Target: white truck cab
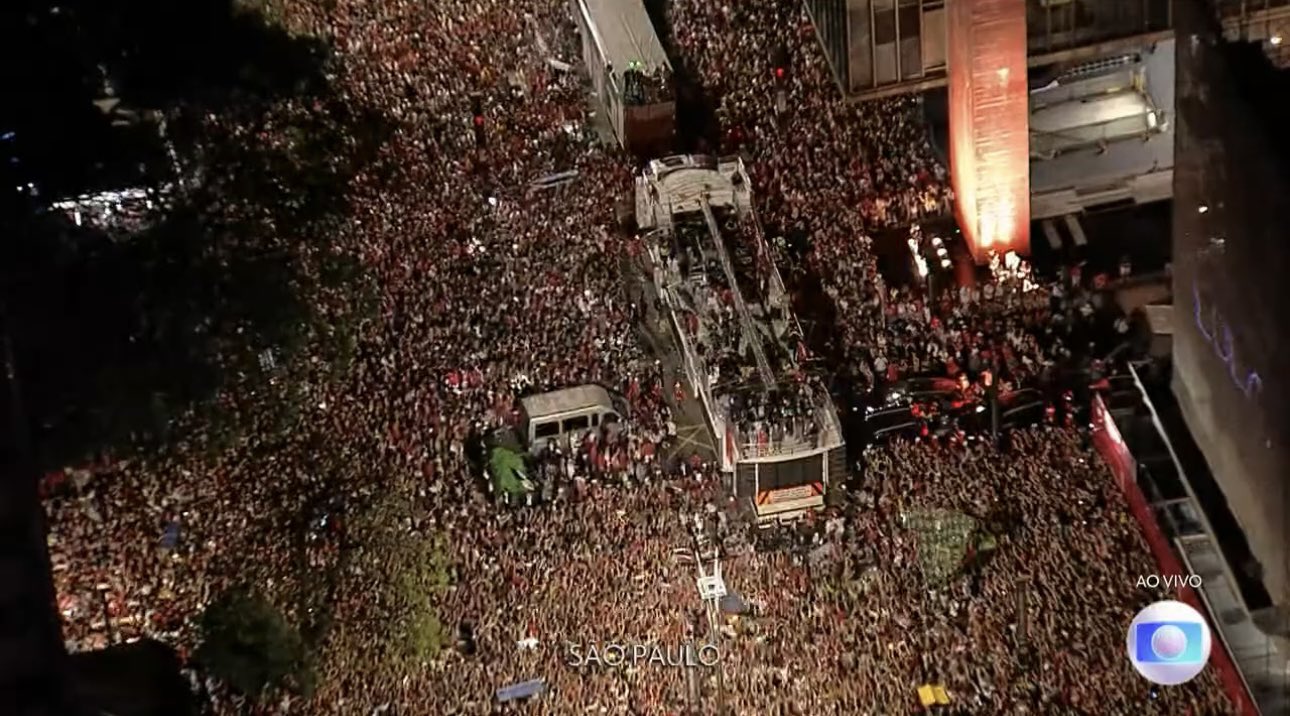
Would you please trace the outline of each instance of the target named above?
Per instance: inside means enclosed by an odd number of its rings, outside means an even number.
[[[604,426],[620,426],[627,411],[624,401],[599,385],[588,384],[532,395],[521,399],[522,417],[520,436],[532,454],[541,453],[553,440],[566,447],[575,444],[589,431]]]

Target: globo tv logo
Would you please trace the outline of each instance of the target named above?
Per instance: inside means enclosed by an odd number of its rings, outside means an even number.
[[[1175,601],[1159,601],[1140,610],[1129,627],[1127,638],[1127,653],[1135,669],[1149,681],[1162,685],[1177,685],[1189,681],[1201,672],[1208,660],[1212,645],[1211,633],[1203,616],[1189,605]]]

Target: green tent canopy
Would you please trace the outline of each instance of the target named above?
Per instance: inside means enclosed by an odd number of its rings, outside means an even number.
[[[533,490],[533,485],[527,478],[527,472],[524,460],[524,456],[520,453],[505,447],[494,447],[489,454],[488,468],[495,490],[500,493],[512,495],[524,495]]]

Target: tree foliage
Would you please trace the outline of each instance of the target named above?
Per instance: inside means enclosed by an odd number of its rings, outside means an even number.
[[[388,658],[421,663],[433,659],[450,640],[449,632],[438,616],[438,600],[453,583],[452,571],[443,539],[418,528],[413,503],[391,492],[378,498],[368,508],[359,524],[357,537],[361,543],[359,559],[363,560],[363,569],[374,571],[376,578],[370,601],[372,611],[364,621],[380,625],[375,636],[381,643],[377,646]]]
[[[300,634],[273,605],[255,593],[245,589],[235,589],[224,594],[209,606],[202,616],[201,625],[203,641],[196,655],[209,672],[222,679],[239,692],[254,697],[285,688],[307,694],[312,692],[315,682],[313,660]]]
[[[0,211],[0,302],[7,304],[27,407],[32,412],[38,458],[49,469],[75,464],[103,451],[121,454],[182,432],[227,445],[240,438],[250,407],[280,406],[283,413],[268,420],[288,430],[298,418],[287,385],[340,378],[353,360],[359,325],[373,309],[371,284],[342,240],[348,215],[348,193],[353,177],[374,162],[391,125],[378,115],[351,107],[331,92],[324,68],[329,60],[322,44],[287,34],[223,0],[200,0],[196,6],[114,0],[90,3],[75,1],[55,14],[14,9],[13,23],[0,23],[0,53],[33,70],[16,89],[16,101],[0,104],[0,131],[9,137],[0,171],[7,185],[33,183],[40,196]],[[148,188],[159,198],[147,227],[127,233],[76,224],[60,213],[41,209],[48,199],[128,186]],[[121,128],[92,106],[107,82],[124,104],[146,119]],[[265,350],[273,353],[275,369],[263,368]],[[156,127],[166,117],[165,141]]]
[[[940,588],[960,573],[979,522],[967,514],[951,510],[937,509],[917,509],[902,514],[902,524],[913,533],[918,549],[918,557],[924,578],[929,588],[934,589]]]

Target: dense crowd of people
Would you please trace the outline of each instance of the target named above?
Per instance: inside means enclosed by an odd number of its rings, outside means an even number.
[[[1175,713],[1226,713],[1227,706],[1211,671],[1182,689],[1167,690],[1154,702],[1148,698],[1148,685],[1123,662],[1123,626],[1149,596],[1134,587],[1135,575],[1152,569],[1146,546],[1112,480],[1074,431],[1044,427],[1015,432],[1006,451],[980,440],[951,446],[901,442],[869,450],[866,484],[846,510],[822,516],[796,548],[741,553],[725,564],[727,579],[755,606],[754,615],[732,626],[724,668],[737,713],[868,714],[908,713],[916,702],[913,690],[918,683],[943,684],[953,698],[948,713]],[[927,511],[947,511],[971,517],[998,541],[987,557],[964,561],[947,583],[928,579],[928,551],[937,538],[912,529],[913,516]]]
[[[784,449],[809,449],[817,446],[821,430],[819,408],[825,401],[815,384],[805,381],[795,384],[787,384],[768,390],[747,391],[729,395],[728,414],[735,427],[735,437],[746,451],[755,454],[769,454],[771,446],[780,446]]]
[[[711,466],[687,458],[663,465],[656,455],[675,433],[674,413],[684,396],[638,337],[643,307],[612,208],[631,188],[632,162],[590,140],[580,77],[553,69],[535,41],[572,60],[568,4],[557,0],[333,1],[283,4],[280,20],[292,31],[328,40],[337,53],[331,79],[343,101],[390,119],[396,127],[377,161],[349,186],[351,213],[335,233],[374,279],[376,311],[359,326],[352,365],[332,379],[322,357],[307,358],[294,382],[303,417],[280,430],[268,405],[278,394],[226,396],[257,429],[213,450],[200,433],[130,461],[105,459],[71,473],[46,501],[56,584],[68,645],[76,651],[141,637],[161,639],[187,658],[200,643],[199,616],[215,594],[252,583],[307,632],[318,650],[319,687],[312,695],[280,694],[255,706],[193,665],[194,682],[218,714],[484,714],[498,711],[494,690],[525,679],[545,678],[549,693],[517,709],[525,713],[682,713],[717,689],[713,670],[576,668],[568,664],[569,644],[720,642],[722,698],[734,714],[895,714],[910,710],[918,683],[944,683],[961,713],[1227,713],[1212,673],[1149,702],[1146,685],[1122,660],[1122,632],[1136,608],[1158,595],[1136,591],[1133,578],[1153,568],[1114,483],[1074,431],[1056,428],[1016,433],[1006,453],[982,442],[895,444],[870,449],[863,487],[805,530],[805,549],[753,550]],[[748,152],[761,219],[769,236],[805,235],[811,248],[801,263],[781,247],[776,258],[789,275],[818,274],[839,310],[830,346],[842,370],[889,379],[929,369],[953,373],[1002,365],[1021,383],[1061,351],[1053,316],[1080,316],[1080,298],[997,282],[928,300],[915,290],[886,287],[870,247],[869,233],[944,213],[952,198],[913,99],[841,104],[798,2],[727,3],[675,0],[669,9],[677,52],[716,98],[725,142]],[[516,401],[529,393],[589,383],[620,388],[632,406],[623,428],[540,454],[536,473],[556,475],[568,490],[539,508],[503,509],[484,498],[471,445],[494,429],[517,424]],[[367,534],[362,507],[385,499],[409,508],[376,527],[402,540],[434,535],[452,574],[447,589],[431,598],[450,642],[434,657],[399,658],[387,646],[400,627],[387,617],[383,585],[407,565]],[[929,585],[920,570],[919,539],[902,517],[927,508],[953,510],[1000,528],[992,558],[943,585]],[[727,531],[724,578],[754,606],[709,634],[695,590],[691,530],[696,515],[709,515]],[[226,141],[290,142],[271,122],[248,126],[211,115],[205,131]],[[792,393],[783,400],[742,405],[753,425],[795,420]],[[789,60],[778,107],[769,50],[782,45]],[[318,299],[337,320],[353,307],[343,286]],[[578,178],[566,186],[531,191],[533,179],[572,169]],[[467,116],[476,96],[485,117],[482,133]]]
[[[976,284],[941,270],[942,288],[933,295],[925,282],[892,286],[879,270],[875,238],[879,232],[948,215],[953,197],[945,168],[932,143],[919,95],[856,103],[842,102],[806,15],[797,7],[778,2],[727,4],[682,0],[673,4],[672,29],[680,53],[717,98],[717,114],[731,148],[738,147],[749,157],[760,223],[789,279],[806,273],[817,277],[837,310],[820,348],[835,357],[837,370],[880,399],[886,387],[908,376],[967,376],[976,385],[985,369],[1014,386],[1052,384],[1056,367],[1110,351],[1107,345],[1093,345],[1106,307],[1076,274],[1044,286],[1023,265],[998,257],[987,278]],[[798,260],[791,246],[805,246],[805,259]]]

